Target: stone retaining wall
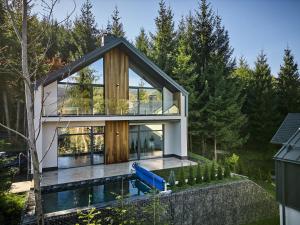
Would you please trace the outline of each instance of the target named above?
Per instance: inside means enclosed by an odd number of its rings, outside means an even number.
[[[191,188],[178,192],[159,196],[160,201],[164,206],[166,210],[164,214],[164,219],[169,222],[166,224],[183,225],[197,224],[206,225],[239,225],[253,222],[261,218],[268,218],[274,216],[278,211],[278,206],[274,199],[262,188],[250,180],[241,180],[228,183],[209,186],[200,188],[200,187]],[[77,222],[77,215],[74,211],[63,215],[52,216],[46,219],[46,224],[52,225],[67,224],[75,224]],[[149,197],[138,199],[130,199],[128,203],[133,205],[138,209],[150,203]],[[141,213],[138,217],[144,217]]]

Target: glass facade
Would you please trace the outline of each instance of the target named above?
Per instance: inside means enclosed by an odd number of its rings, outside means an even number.
[[[164,138],[163,135],[163,125],[161,124],[145,124],[137,125],[131,124],[129,127],[129,145],[130,157],[129,155],[130,160],[148,159],[149,158],[162,157],[163,155]]]
[[[58,128],[58,168],[66,168],[98,164],[104,163],[104,127],[74,127],[70,128]]]

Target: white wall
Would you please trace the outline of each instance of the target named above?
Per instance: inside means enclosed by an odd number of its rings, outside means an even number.
[[[43,112],[45,116],[50,116],[57,115],[57,83],[56,81],[44,87],[44,105]]]
[[[299,225],[300,223],[300,212],[294,209],[287,207],[285,207],[286,223],[286,225]],[[280,203],[279,207],[280,213],[280,224],[283,225],[283,219],[282,210],[282,206]]]

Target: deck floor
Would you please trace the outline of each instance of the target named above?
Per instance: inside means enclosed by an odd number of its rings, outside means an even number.
[[[122,175],[126,175],[132,173],[132,163],[137,162],[142,166],[150,170],[156,170],[172,168],[180,167],[181,165],[186,166],[197,163],[189,160],[181,160],[177,158],[173,157],[167,157],[169,158],[164,158],[148,159],[128,162],[115,164],[105,165],[97,165],[80,167],[65,169],[60,169],[53,171],[43,172],[42,179],[42,186],[47,186],[75,182],[92,179],[102,178]]]

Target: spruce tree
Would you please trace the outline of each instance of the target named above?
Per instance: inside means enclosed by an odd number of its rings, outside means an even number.
[[[248,119],[248,124],[250,136],[249,143],[257,147],[261,148],[266,146],[274,133],[276,126],[277,113],[276,106],[276,99],[274,87],[274,79],[271,73],[270,67],[267,62],[266,54],[262,51],[258,56],[257,59],[249,88],[249,93],[247,97],[246,107],[247,111]]]
[[[202,109],[207,119],[204,127],[208,137],[213,141],[214,159],[217,160],[217,148],[219,147],[222,149],[230,150],[242,145],[245,141],[245,137],[241,136],[240,132],[247,120],[245,115],[240,112],[245,98],[241,95],[241,88],[234,79],[224,76],[226,68],[223,63],[217,60],[210,65],[209,66],[207,72],[210,76],[208,81],[209,97],[204,108]]]
[[[292,54],[290,49],[286,48],[284,51],[283,65],[280,66],[280,71],[278,77],[277,93],[278,95],[278,107],[280,114],[280,123],[288,113],[299,112],[300,108],[300,81],[299,76],[298,67],[297,63],[295,63],[293,54]]]
[[[176,34],[174,30],[173,12],[170,7],[167,7],[164,0],[161,0],[159,4],[159,15],[155,19],[156,30],[154,34],[151,34],[151,51],[150,56],[155,63],[166,73],[172,77],[173,68],[175,64],[175,58],[174,58],[176,46]]]
[[[146,29],[142,28],[141,27],[139,35],[136,37],[135,41],[135,45],[137,49],[138,49],[147,56],[149,54],[149,50],[150,44],[149,39],[146,33],[145,34],[145,30]]]
[[[71,54],[72,59],[74,59],[78,58],[87,53],[94,50],[98,45],[99,47],[99,30],[97,29],[97,25],[95,21],[95,18],[92,12],[92,5],[90,1],[91,0],[86,0],[82,7],[81,8],[81,13],[79,17],[75,19],[74,23],[74,27],[72,33],[72,37],[71,42],[75,45],[76,51],[76,52]]]
[[[119,11],[117,6],[115,6],[115,8],[111,16],[112,23],[111,21],[108,21],[107,29],[107,33],[111,34],[117,37],[123,37],[125,36],[125,32],[123,27],[123,23],[121,22],[121,18],[119,14]]]

